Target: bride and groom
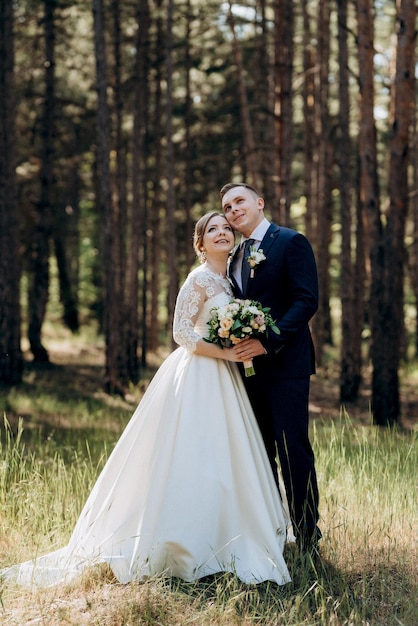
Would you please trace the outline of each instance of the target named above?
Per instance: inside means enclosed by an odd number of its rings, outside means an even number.
[[[224,215],[212,211],[197,222],[194,235],[194,248],[202,263],[190,273],[178,294],[173,325],[174,339],[181,346],[171,353],[158,370],[108,460],[86,502],[66,547],[32,560],[0,571],[2,578],[28,586],[47,586],[70,581],[88,566],[106,562],[121,583],[164,573],[190,581],[222,571],[234,572],[242,582],[251,584],[270,579],[280,585],[291,580],[282,554],[290,523],[302,548],[314,547],[319,536],[316,524],[318,498],[313,455],[308,436],[308,393],[313,355],[308,323],[317,306],[317,284],[315,263],[309,242],[297,232],[270,224],[264,217],[264,202],[254,188],[242,183],[226,185],[221,192]],[[260,339],[248,339],[228,349],[206,341],[211,310],[229,302],[234,296],[254,299],[269,307],[281,333]],[[234,230],[253,240],[250,255],[243,258],[243,245],[235,249],[227,271],[227,262],[234,245]],[[276,462],[277,447],[290,516],[281,502]],[[240,375],[241,364],[253,358],[256,375],[246,378]],[[241,267],[252,265],[242,285]]]

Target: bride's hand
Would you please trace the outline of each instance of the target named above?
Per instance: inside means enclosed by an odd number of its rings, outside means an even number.
[[[225,354],[226,360],[231,361],[229,362],[234,362],[239,363],[237,362],[242,362],[242,359],[235,354],[234,348],[223,348],[223,353]]]

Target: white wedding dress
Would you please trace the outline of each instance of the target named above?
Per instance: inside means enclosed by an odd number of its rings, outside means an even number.
[[[260,434],[236,364],[224,360],[194,355],[196,340],[208,334],[207,323],[211,307],[225,304],[232,296],[228,281],[202,265],[191,272],[179,293],[174,320],[174,338],[182,346],[169,355],[158,370],[106,464],[87,500],[67,546],[39,558],[7,568],[0,573],[3,579],[10,579],[22,585],[43,587],[70,581],[89,565],[106,562],[120,582],[139,581],[149,576],[163,574],[191,581],[222,571],[234,572],[245,584],[271,580],[280,585],[291,581],[282,555],[288,521],[278,494]]]

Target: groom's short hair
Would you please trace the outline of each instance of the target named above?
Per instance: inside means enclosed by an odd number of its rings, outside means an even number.
[[[236,187],[243,187],[247,189],[248,189],[254,193],[256,197],[260,197],[260,195],[256,189],[252,186],[244,182],[229,182],[222,187],[220,191],[220,194],[221,200],[227,192],[231,189],[235,188]]]

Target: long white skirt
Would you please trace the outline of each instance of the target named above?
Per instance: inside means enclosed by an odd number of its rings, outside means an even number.
[[[190,354],[179,347],[164,362],[154,377],[99,477],[84,507],[67,546],[31,561],[13,566],[0,572],[4,579],[12,579],[24,586],[47,586],[70,581],[88,566],[103,562],[108,564],[119,581],[124,583],[163,573],[190,581],[222,571],[234,572],[245,584],[271,580],[280,585],[291,581],[283,556],[288,520],[276,488],[260,434],[237,367],[225,361]]]

